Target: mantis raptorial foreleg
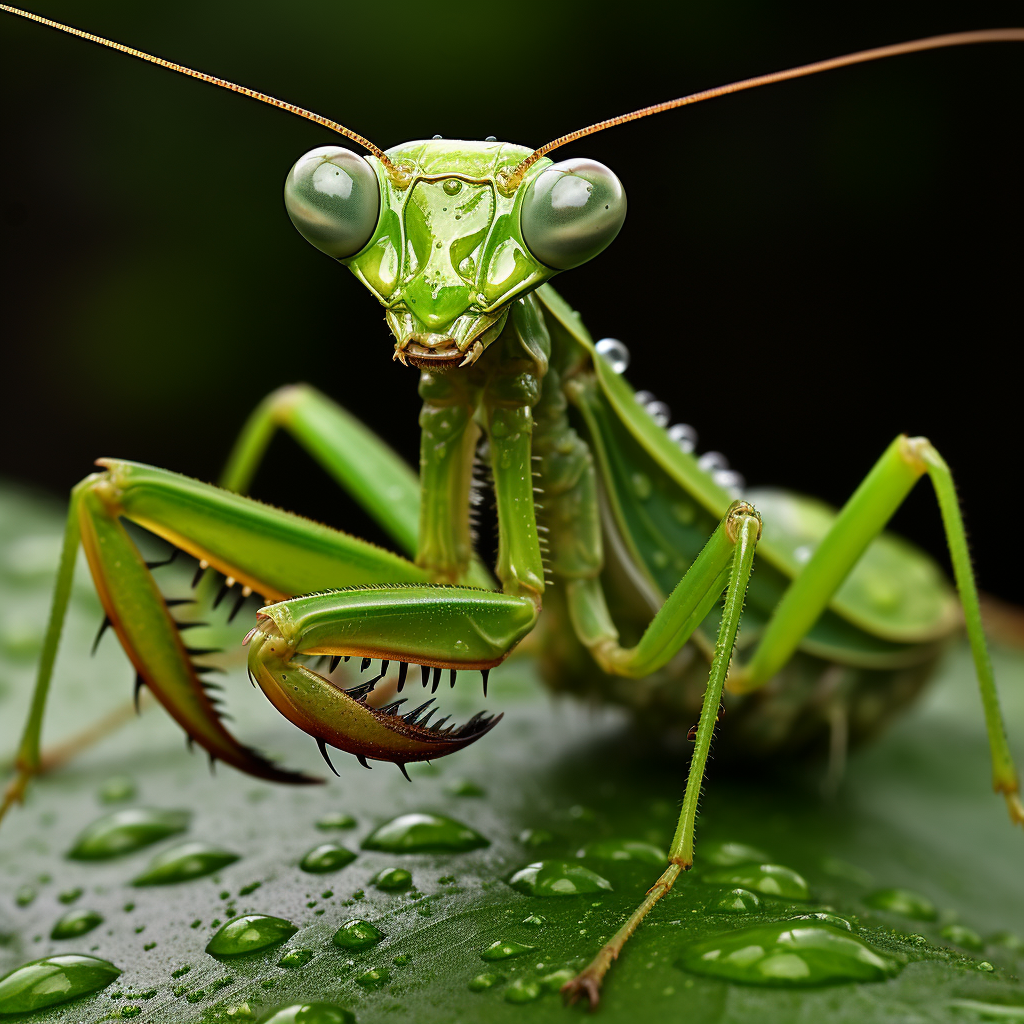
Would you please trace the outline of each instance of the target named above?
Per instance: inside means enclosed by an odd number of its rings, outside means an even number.
[[[975,665],[993,763],[993,788],[1004,796],[1013,822],[1024,825],[1024,805],[1020,800],[1017,772],[1010,752],[982,624],[979,602],[965,532],[951,472],[946,462],[926,438],[900,436],[889,447],[845,505],[830,530],[779,602],[748,664],[730,676],[729,689],[733,692],[748,692],[763,685],[774,676],[789,659],[872,540],[877,537],[918,480],[927,473],[936,492]]]
[[[121,517],[134,521],[238,582],[244,593],[255,592],[272,601],[329,587],[428,581],[428,574],[407,560],[361,540],[226,491],[166,471],[130,463],[104,460],[105,472],[88,477],[73,489],[55,592],[30,711],[16,759],[17,775],[6,791],[0,813],[22,798],[29,779],[40,771],[40,736],[48,693],[70,591],[78,545],[83,544],[103,607],[141,679],[189,735],[216,757],[253,774],[285,781],[308,781],[305,776],[279,769],[237,742],[222,725],[201,681],[202,666],[197,666],[146,563],[120,523]]]

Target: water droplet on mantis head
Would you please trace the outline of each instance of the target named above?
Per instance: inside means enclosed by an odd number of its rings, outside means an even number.
[[[471,992],[482,992],[490,988],[504,980],[503,976],[495,973],[484,973],[478,975],[469,981],[467,986]]]
[[[324,831],[350,829],[355,827],[357,823],[355,818],[349,814],[341,813],[329,813],[319,818],[315,823],[317,828]]]
[[[107,804],[121,802],[135,798],[136,793],[136,787],[132,778],[126,775],[116,775],[104,780],[98,792],[100,802]]]
[[[372,947],[379,943],[386,935],[370,922],[360,919],[350,919],[341,926],[334,934],[333,941],[336,946],[350,950],[360,950]]]
[[[514,888],[529,895],[545,897],[567,896],[604,891],[611,891],[613,887],[609,881],[581,865],[563,861],[551,860],[538,862],[528,865],[513,875],[509,883]]]
[[[352,1012],[336,1005],[320,1002],[289,1005],[277,1010],[267,1017],[261,1018],[261,1024],[355,1024],[356,1018]]]
[[[863,898],[868,906],[916,920],[931,921],[937,918],[936,907],[924,896],[911,890],[899,888],[888,888],[874,891]]]
[[[336,871],[346,866],[356,859],[356,853],[338,844],[330,843],[323,843],[315,847],[304,855],[299,865],[302,870],[312,873],[324,873]]]
[[[58,1004],[101,989],[110,984],[121,974],[121,970],[108,961],[81,954],[67,954],[44,958],[28,963],[0,978],[0,1014],[25,1013]]]
[[[698,467],[708,474],[718,470],[727,470],[729,466],[728,460],[723,453],[715,451],[707,451],[698,458]]]
[[[730,885],[756,891],[766,895],[802,900],[809,898],[809,890],[806,881],[796,872],[782,865],[768,864],[736,866],[737,867],[711,872],[702,876],[703,881],[714,884]]]
[[[636,840],[608,839],[591,842],[577,852],[577,856],[606,860],[623,861],[633,861],[663,867],[667,861],[667,855],[654,844]]]
[[[856,936],[819,922],[783,921],[742,929],[699,942],[688,948],[677,962],[678,966],[695,973],[747,984],[780,987],[802,987],[853,982],[881,981],[897,972],[898,966],[882,956]]]
[[[984,943],[980,935],[972,929],[956,924],[950,924],[943,928],[939,933],[942,938],[963,948],[977,952],[983,950]]]
[[[596,343],[595,348],[597,352],[609,365],[615,374],[623,374],[630,364],[630,353],[626,345],[617,339],[611,338],[603,338]]]
[[[364,849],[395,853],[444,852],[461,852],[489,846],[490,841],[468,826],[448,817],[421,813],[408,813],[395,818],[376,829],[361,843]]]
[[[529,1003],[539,999],[543,992],[541,985],[538,981],[526,978],[516,978],[506,989],[504,993],[505,1001],[515,1004]]]
[[[497,940],[480,953],[481,959],[490,962],[511,959],[533,951],[536,947],[512,941]]]
[[[678,423],[669,427],[667,431],[668,436],[684,453],[691,453],[695,450],[698,439],[697,430],[688,424],[682,423]]]
[[[762,907],[762,901],[754,892],[741,888],[736,888],[727,893],[717,901],[713,908],[719,911],[731,913],[750,913]]]
[[[87,933],[102,923],[104,919],[102,915],[95,911],[83,908],[67,911],[55,924],[50,935],[51,939],[59,940],[73,938]]]
[[[191,817],[190,812],[183,810],[164,810],[148,808],[130,808],[111,813],[93,822],[79,836],[68,855],[71,859],[86,860],[105,859],[127,853],[184,831],[188,827]]]
[[[206,952],[216,956],[234,956],[253,952],[284,941],[298,930],[292,923],[281,918],[257,914],[250,914],[235,918],[225,923],[214,935],[206,947]]]
[[[452,196],[456,195],[462,190],[463,184],[459,179],[452,178],[444,181],[442,187],[445,194]]]
[[[155,856],[145,871],[132,880],[133,886],[144,886],[174,884],[208,875],[238,860],[239,855],[202,841],[186,841],[168,848]]]
[[[402,868],[390,867],[381,871],[375,876],[373,883],[377,888],[387,891],[397,891],[409,888],[412,883],[412,876],[410,872]]]

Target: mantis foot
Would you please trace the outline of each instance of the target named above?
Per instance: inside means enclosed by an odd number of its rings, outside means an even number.
[[[1024,805],[1018,792],[1004,792],[1004,796],[1006,801],[1012,824],[1024,826]]]
[[[565,1006],[575,1005],[584,994],[588,1001],[587,1008],[591,1013],[597,1009],[600,999],[600,989],[604,975],[610,966],[613,956],[604,956],[608,947],[604,947],[591,964],[571,980],[563,985],[560,990]]]
[[[6,787],[0,807],[0,823],[9,809],[15,804],[22,804],[28,784],[35,773],[22,767],[18,767],[16,776]]]

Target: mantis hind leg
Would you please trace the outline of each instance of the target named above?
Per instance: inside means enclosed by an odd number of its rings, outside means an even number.
[[[1016,768],[1010,751],[983,629],[977,589],[970,561],[966,535],[951,472],[940,454],[926,438],[900,436],[891,444],[843,508],[831,528],[777,606],[749,662],[729,678],[729,690],[744,693],[764,685],[782,667],[817,620],[872,540],[877,537],[918,480],[926,473],[932,482],[940,509],[976,671],[993,763],[993,788],[1005,798],[1012,822],[1024,825],[1024,805],[1021,801]]]

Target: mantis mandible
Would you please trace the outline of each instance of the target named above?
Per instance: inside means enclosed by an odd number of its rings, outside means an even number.
[[[225,577],[215,605],[230,591],[264,598],[247,638],[249,674],[282,715],[314,738],[333,772],[328,747],[399,766],[452,753],[487,734],[499,720],[481,713],[459,726],[431,718],[441,677],[479,670],[484,678],[535,630],[560,640],[545,669],[555,688],[590,690],[674,720],[699,711],[686,789],[667,867],[635,911],[563,993],[596,1006],[603,977],[637,926],[692,862],[698,795],[726,689],[733,735],[771,750],[757,724],[790,704],[789,730],[828,730],[839,745],[871,727],[858,719],[858,698],[866,692],[896,704],[923,682],[942,642],[966,622],[993,758],[993,783],[1015,823],[1024,825],[1024,807],[1002,722],[962,522],[949,467],[926,438],[896,437],[839,514],[791,493],[742,491],[740,478],[711,458],[697,459],[692,429],[667,423],[662,406],[624,381],[629,352],[612,338],[596,342],[548,280],[593,259],[615,239],[627,211],[624,186],[607,166],[581,158],[553,162],[547,154],[599,130],[722,95],[865,61],[944,46],[1024,39],[1024,28],[961,33],[864,51],[668,101],[574,131],[534,151],[502,141],[419,140],[384,151],[343,125],[283,101],[2,4],[2,9],[287,110],[343,135],[369,153],[323,146],[298,159],[284,186],[288,214],[306,240],[350,269],[384,307],[397,362],[419,370],[422,439],[419,478],[364,426],[308,385],[281,388],[252,413],[217,488],[150,466],[110,458],[74,488],[36,689],[1,816],[40,770],[40,732],[78,548],[83,547],[107,618],[144,685],[209,756],[263,779],[301,784],[320,780],[278,766],[239,742],[226,728],[203,681],[205,651],[190,647],[154,575],[120,522],[129,519]],[[280,428],[304,445],[383,528],[403,555],[255,502],[245,495],[272,434]],[[957,591],[930,560],[883,530],[922,475],[932,482],[946,532]],[[500,532],[493,575],[474,552],[471,517],[478,454],[491,474]],[[380,673],[346,690],[331,679],[339,658],[380,661]],[[431,698],[410,711],[399,693],[419,683]],[[742,617],[742,658],[733,658]]]

